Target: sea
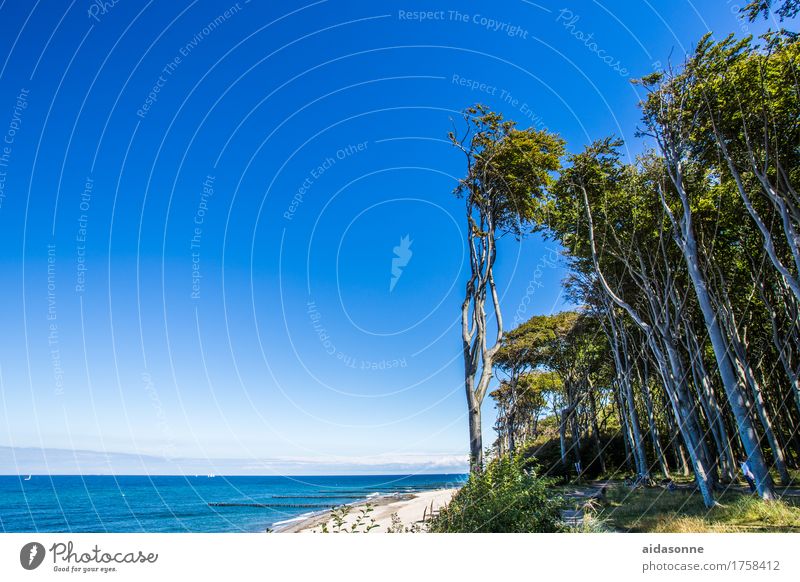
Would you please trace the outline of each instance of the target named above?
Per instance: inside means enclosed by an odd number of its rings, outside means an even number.
[[[64,475],[0,476],[0,532],[149,532],[263,532],[335,507],[379,496],[408,493],[459,486],[466,481],[467,476],[458,474],[418,475],[284,477],[280,476],[154,476]]]

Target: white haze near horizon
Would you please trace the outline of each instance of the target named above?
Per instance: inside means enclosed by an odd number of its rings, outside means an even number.
[[[49,448],[0,446],[0,475],[225,475],[282,476],[441,474],[462,474],[467,472],[468,466],[466,455],[448,455],[410,454],[391,456],[349,457],[320,459],[295,457],[254,459],[206,459],[84,450],[73,450]]]

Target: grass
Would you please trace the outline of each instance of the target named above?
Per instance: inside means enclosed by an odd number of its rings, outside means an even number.
[[[606,499],[600,508],[592,515],[592,519],[613,531],[668,533],[741,532],[800,532],[800,501],[796,497],[774,502],[765,502],[755,497],[736,493],[728,493],[718,498],[720,506],[710,509],[706,508],[699,493],[687,490],[667,491],[661,488],[643,488],[633,491],[623,486],[614,486],[607,491]]]

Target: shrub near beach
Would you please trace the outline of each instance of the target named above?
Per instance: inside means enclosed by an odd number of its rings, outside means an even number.
[[[556,532],[561,530],[560,519],[561,499],[553,492],[551,480],[538,476],[534,467],[528,466],[522,457],[507,455],[491,461],[483,471],[471,474],[468,481],[454,496],[451,502],[429,521],[429,531],[436,533],[478,533],[501,532],[511,533],[532,532]]]

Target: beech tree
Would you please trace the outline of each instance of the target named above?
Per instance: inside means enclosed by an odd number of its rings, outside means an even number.
[[[627,466],[639,483],[649,483],[653,474],[692,473],[707,507],[715,505],[715,491],[734,484],[745,461],[753,473],[758,495],[768,501],[774,497],[773,471],[784,485],[790,483],[790,470],[800,466],[800,150],[800,37],[791,30],[770,31],[758,41],[728,37],[716,43],[706,36],[683,66],[654,73],[637,82],[645,89],[640,137],[648,138],[644,154],[623,162],[620,139],[601,139],[566,157],[557,180],[545,186],[530,215],[533,227],[561,244],[570,272],[564,287],[579,311],[535,316],[505,336],[499,332],[500,347],[489,360],[496,367],[501,386],[492,393],[498,405],[499,450],[510,453],[528,439],[551,438],[559,448],[563,467],[571,455],[580,469],[582,442],[591,433],[598,461],[604,462],[598,435],[610,416],[621,432]],[[546,373],[558,376],[559,388],[550,392],[549,436],[519,430],[543,412],[520,405],[522,380]],[[773,9],[782,20],[800,14],[800,1],[753,1],[743,10],[751,19]]]
[[[481,407],[493,374],[494,359],[503,338],[503,324],[494,272],[497,255],[497,239],[505,235],[521,238],[536,217],[547,189],[553,180],[552,174],[559,169],[565,145],[559,137],[546,131],[533,129],[518,129],[515,123],[481,105],[475,105],[464,112],[465,129],[460,135],[455,130],[449,134],[450,141],[464,154],[467,168],[466,175],[459,182],[455,194],[464,200],[470,271],[461,310],[463,359],[470,439],[470,471],[480,471],[483,465],[483,447],[481,429]],[[489,331],[489,310],[494,319],[494,332]]]
[[[498,390],[492,393],[501,415],[497,427],[503,439],[500,447],[503,451],[514,452],[517,442],[523,442],[528,438],[525,429],[528,425],[527,408],[531,408],[538,414],[544,406],[545,393],[550,396],[558,422],[558,431],[562,465],[567,467],[569,455],[577,463],[581,462],[580,452],[583,435],[590,432],[599,451],[599,432],[596,407],[596,386],[604,382],[598,378],[604,372],[603,365],[608,356],[607,345],[597,322],[589,313],[568,311],[546,316],[535,316],[508,333],[504,338],[495,360],[495,366],[505,375]],[[590,424],[584,430],[586,418]],[[569,432],[570,442],[566,441]]]
[[[513,391],[509,380],[502,380],[499,387],[490,393],[495,402],[498,413],[495,426],[498,436],[495,447],[499,455],[515,452],[517,444],[529,442],[538,436],[540,418],[547,404],[547,397],[562,387],[556,374],[536,370],[519,375]]]
[[[764,389],[733,304],[724,266],[712,257],[713,249],[700,243],[694,219],[697,198],[732,190],[737,193],[761,237],[766,255],[784,283],[798,300],[800,259],[798,231],[800,224],[796,193],[798,126],[798,44],[795,36],[771,35],[767,47],[754,47],[749,39],[737,42],[730,37],[717,44],[705,37],[682,71],[651,75],[642,81],[649,93],[643,107],[648,136],[655,138],[669,179],[669,187],[659,186],[660,201],[670,221],[673,239],[682,252],[713,351],[720,377],[760,495],[768,499],[774,495],[768,464],[763,456],[754,422],[758,422],[772,453],[772,463],[784,483],[789,480],[783,443],[777,436],[772,416],[764,398]],[[773,233],[775,222],[782,226],[783,235],[779,240]],[[692,172],[703,175],[692,184],[686,177]]]

